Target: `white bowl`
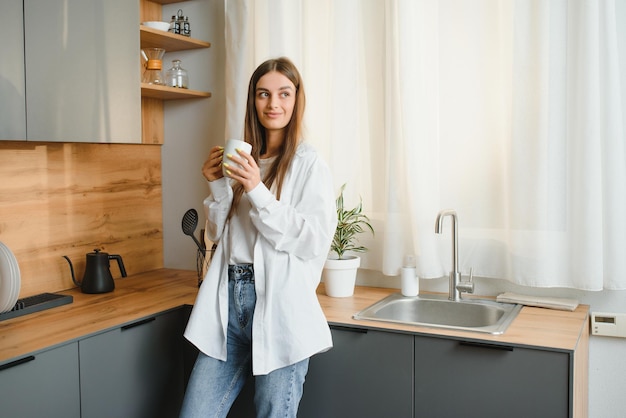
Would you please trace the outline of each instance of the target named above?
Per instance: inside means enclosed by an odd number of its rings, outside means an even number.
[[[164,31],[168,31],[170,27],[170,23],[169,22],[155,21],[146,21],[148,22],[143,22],[142,25],[159,30]]]

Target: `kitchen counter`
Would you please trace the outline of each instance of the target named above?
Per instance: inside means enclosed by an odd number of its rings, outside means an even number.
[[[575,350],[582,339],[588,338],[589,326],[589,306],[580,304],[574,312],[524,306],[517,317],[511,324],[504,334],[499,335],[408,325],[376,321],[356,320],[352,318],[354,314],[391,294],[400,291],[396,289],[365,287],[356,287],[354,296],[346,298],[333,298],[326,295],[322,283],[317,291],[319,300],[329,323],[339,325],[348,325],[372,329],[392,330],[420,334],[439,335],[449,337],[456,337],[508,344],[543,347],[567,350]],[[495,298],[483,297],[490,300]]]
[[[88,375],[87,370],[92,369],[91,377],[100,376],[99,366],[109,370],[110,380],[114,381],[118,375],[127,372],[139,382],[144,373],[136,362],[137,356],[143,356],[141,346],[131,335],[141,335],[145,338],[153,328],[135,328],[139,334],[123,334],[115,329],[167,312],[173,313],[181,307],[193,305],[197,294],[197,276],[195,271],[167,269],[158,269],[116,280],[116,289],[110,293],[94,295],[83,294],[77,287],[60,293],[73,296],[73,303],[0,322],[0,366],[35,354],[40,360],[31,367],[31,375],[46,362],[46,355],[69,353],[69,364],[74,366],[74,372],[59,364],[58,369],[75,386],[74,405],[90,405],[100,411],[99,404],[85,400],[79,390],[78,367]],[[421,350],[431,347],[450,346],[455,338],[463,342],[487,342],[493,345],[523,347],[514,352],[517,360],[532,352],[540,357],[531,356],[535,365],[536,359],[567,358],[566,365],[555,377],[562,396],[553,403],[570,411],[569,417],[586,417],[588,409],[588,368],[589,306],[581,305],[573,312],[528,307],[524,307],[505,333],[497,335],[412,326],[374,321],[354,320],[353,314],[398,290],[385,288],[357,287],[354,296],[346,298],[326,297],[322,283],[317,290],[318,298],[330,325],[384,331],[369,333],[352,333],[340,328],[333,331],[337,337],[335,349],[315,357],[318,380],[317,391],[314,376],[316,371],[310,370],[308,390],[314,400],[312,407],[313,416],[317,416],[319,398],[326,399],[317,392],[327,387],[325,370],[337,370],[337,364],[345,366],[344,376],[352,375],[353,367],[363,371],[374,363],[379,347],[366,345],[373,357],[365,357],[365,363],[346,363],[345,355],[350,356],[355,343],[363,350],[361,336],[368,335],[369,345],[377,341],[384,345],[401,337],[414,348],[411,335],[415,335],[415,348],[419,342]],[[45,382],[36,390],[31,387],[32,383],[25,376],[17,386],[15,407],[18,412],[24,406],[17,395],[26,391],[41,397],[52,396],[59,401],[61,394],[54,395],[55,382]],[[89,353],[112,350],[128,354],[127,365],[112,369],[112,364],[89,361]],[[481,365],[500,377],[502,363],[488,363]],[[182,381],[180,392],[167,390],[172,395],[172,408],[176,409],[182,395]],[[534,374],[518,388],[532,394]],[[84,343],[85,355],[77,362],[73,356],[79,355],[76,342]],[[339,363],[324,368],[325,354],[330,359],[338,359]],[[458,360],[453,373],[459,372],[466,364],[454,356],[451,360]],[[17,369],[5,369],[5,383],[17,377],[9,374]],[[362,392],[356,391],[355,398],[356,405],[362,404]],[[116,386],[121,391],[111,397],[122,399],[118,393],[132,393],[132,389],[122,389]],[[412,396],[422,396],[413,392],[406,394],[409,410]],[[429,373],[422,363],[419,373]],[[416,382],[409,375],[409,389]],[[502,367],[519,366],[516,359],[513,363]],[[124,345],[121,341],[132,341],[135,345]],[[407,372],[402,362],[400,375]],[[106,384],[100,389],[115,390]],[[166,349],[162,354],[167,358],[171,355]],[[154,363],[163,364],[162,358],[158,358]],[[475,388],[477,396],[481,396],[480,388]],[[168,326],[166,321],[159,323],[161,327]],[[153,402],[143,406],[149,408]],[[409,355],[414,356],[411,347]]]
[[[0,322],[0,363],[30,353],[104,331],[154,314],[194,303],[197,292],[197,277],[195,271],[168,269],[158,269],[116,280],[116,289],[110,293],[94,295],[84,294],[77,288],[58,293],[73,295],[73,303],[48,310]],[[488,341],[497,343],[544,347],[566,350],[587,350],[589,306],[580,304],[574,312],[525,307],[503,335],[494,335],[353,319],[352,315],[397,290],[384,288],[357,287],[352,298],[332,298],[325,295],[323,282],[317,290],[320,303],[330,324],[422,334]]]
[[[588,417],[589,331],[589,306],[580,304],[574,312],[524,306],[504,334],[498,335],[415,326],[375,321],[355,320],[352,315],[398,290],[366,287],[357,287],[353,296],[348,298],[332,298],[325,295],[322,283],[316,292],[329,324],[334,325],[403,333],[433,337],[439,336],[443,339],[456,339],[464,341],[486,342],[493,345],[514,346],[535,349],[539,352],[561,352],[569,355],[570,369],[563,376],[569,383],[569,416],[578,417]]]
[[[185,305],[193,305],[197,292],[197,275],[195,271],[169,269],[158,269],[115,280],[116,287],[113,292],[101,294],[85,294],[76,288],[57,293],[73,296],[73,303],[0,322],[0,363],[43,349],[82,338],[87,335],[96,334],[149,316]]]

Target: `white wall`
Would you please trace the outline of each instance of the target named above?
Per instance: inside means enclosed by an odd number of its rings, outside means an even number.
[[[212,97],[208,99],[176,101],[168,101],[165,106],[165,143],[162,148],[163,166],[163,199],[164,261],[166,267],[175,268],[195,269],[196,248],[191,238],[182,233],[180,225],[183,214],[189,208],[196,208],[203,220],[202,201],[209,190],[201,174],[201,167],[211,147],[224,141],[225,100],[224,81],[224,37],[223,0],[196,0],[182,3],[164,6],[164,17],[169,17],[180,8],[190,17],[192,36],[212,43],[209,49],[166,54],[164,68],[169,68],[171,59],[181,58],[183,67],[189,71],[190,87],[194,89],[212,91]],[[626,410],[626,399],[623,394],[626,365],[623,355],[626,351],[626,339],[592,336],[590,340],[589,403],[589,416],[593,418],[614,418],[623,417]],[[523,288],[504,281],[476,278],[476,294],[495,295],[505,291],[552,296],[577,298],[582,303],[591,305],[591,311],[614,312],[626,312],[626,291],[585,292],[566,289],[543,289]],[[358,284],[399,288],[398,278],[384,276],[378,272],[361,270]],[[447,279],[421,281],[422,290],[447,292]],[[620,28],[626,33],[626,28]]]
[[[189,16],[192,37],[210,42],[211,48],[166,53],[163,63],[164,70],[171,68],[171,59],[180,59],[182,67],[188,71],[190,89],[210,91],[213,96],[207,99],[174,100],[165,102],[165,139],[162,148],[164,259],[165,267],[192,269],[196,269],[196,246],[191,237],[184,235],[181,229],[181,218],[188,209],[195,208],[198,212],[200,219],[196,235],[200,241],[200,229],[204,227],[204,212],[202,202],[208,192],[208,187],[200,169],[213,146],[224,142],[225,99],[224,86],[224,5],[222,0],[195,0],[163,6],[163,19],[167,20],[181,8],[185,16]]]

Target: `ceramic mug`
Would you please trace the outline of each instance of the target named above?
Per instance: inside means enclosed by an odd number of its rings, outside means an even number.
[[[223,158],[223,162],[227,164],[234,164],[228,157],[228,155],[239,156],[237,149],[244,151],[249,154],[250,154],[252,148],[251,144],[241,140],[233,139],[228,139],[225,144]],[[227,172],[227,168],[223,165],[222,167],[223,175],[228,177]]]

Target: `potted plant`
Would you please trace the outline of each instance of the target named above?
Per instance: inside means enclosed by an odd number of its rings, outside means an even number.
[[[323,270],[323,277],[327,296],[336,297],[347,297],[353,295],[357,270],[360,265],[360,256],[346,253],[361,253],[367,251],[366,247],[358,244],[357,239],[358,234],[362,233],[367,229],[374,234],[374,230],[368,217],[362,213],[362,198],[357,206],[349,210],[345,208],[343,194],[346,184],[343,184],[336,202],[337,225],[330,249],[330,253]]]

